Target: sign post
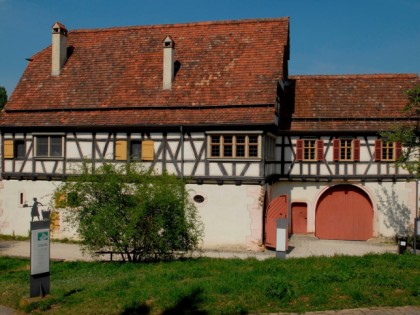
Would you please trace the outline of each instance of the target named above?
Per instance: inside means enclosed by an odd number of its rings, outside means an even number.
[[[280,259],[285,259],[288,248],[288,219],[284,218],[279,218],[276,222],[276,257]]]
[[[43,297],[50,292],[50,221],[48,220],[36,221],[31,222],[31,240],[30,255],[31,259],[30,278],[30,297]]]
[[[415,220],[414,225],[414,229],[413,246],[413,253],[416,254],[417,244],[417,237],[420,236],[420,217],[416,217]]]

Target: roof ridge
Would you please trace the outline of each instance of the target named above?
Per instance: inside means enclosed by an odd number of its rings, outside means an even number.
[[[78,29],[70,30],[69,33],[99,32],[114,31],[124,31],[131,30],[159,28],[176,27],[191,27],[211,25],[226,25],[251,23],[255,23],[276,22],[285,21],[289,22],[290,17],[278,17],[276,18],[258,18],[226,20],[200,21],[202,22],[191,22],[167,24],[161,24],[139,25],[126,26],[112,27],[96,28],[88,29]]]
[[[152,106],[147,105],[141,106],[126,106],[96,107],[87,107],[82,105],[79,107],[71,107],[49,108],[45,108],[17,109],[13,109],[5,108],[4,111],[8,113],[15,112],[51,112],[92,111],[102,111],[125,110],[145,110],[149,111],[158,110],[177,110],[181,109],[186,110],[197,110],[212,109],[239,108],[272,107],[275,105],[272,103],[262,103],[260,104],[236,104],[204,105],[186,105],[166,106],[168,105]]]

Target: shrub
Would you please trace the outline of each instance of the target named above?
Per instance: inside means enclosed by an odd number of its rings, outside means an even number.
[[[110,251],[119,253],[124,261],[160,260],[169,259],[193,250],[197,248],[202,234],[202,225],[199,221],[196,208],[189,198],[186,190],[185,183],[174,176],[166,173],[158,175],[146,170],[140,164],[133,164],[119,165],[105,164],[93,172],[86,164],[76,176],[72,176],[56,190],[55,195],[62,195],[67,196],[67,207],[73,209],[68,217],[68,221],[76,227],[84,249],[92,252],[103,251]]]

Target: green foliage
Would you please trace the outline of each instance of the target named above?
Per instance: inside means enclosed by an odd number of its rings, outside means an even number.
[[[6,89],[4,87],[0,86],[0,110],[3,109],[3,108],[7,102],[7,98],[8,100]]]
[[[417,115],[415,116],[419,115],[420,111],[420,85],[417,85],[417,86],[413,88],[406,91],[406,94],[408,99],[408,103],[405,107],[405,111],[410,114]]]
[[[71,178],[57,189],[55,195],[67,195],[67,206],[73,208],[68,217],[68,221],[76,227],[85,249],[92,252],[101,251],[111,251],[119,253],[124,260],[135,262],[145,260],[164,260],[196,249],[201,238],[202,228],[197,216],[197,211],[194,205],[189,199],[184,183],[171,174],[158,175],[147,171],[138,164],[132,164],[117,165],[106,164],[93,172],[85,165],[78,175]]]
[[[395,128],[392,131],[382,132],[381,135],[385,140],[389,141],[400,142],[404,148],[397,164],[407,169],[410,173],[415,175],[416,177],[420,177],[420,140],[418,136],[418,121],[415,125],[411,124],[407,125],[400,125]],[[420,85],[406,91],[408,102],[404,109],[406,115],[414,120],[418,120],[420,112]]]

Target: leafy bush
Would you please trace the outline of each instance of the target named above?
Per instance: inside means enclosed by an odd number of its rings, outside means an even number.
[[[55,195],[67,196],[67,207],[73,208],[68,217],[68,221],[76,227],[85,249],[92,252],[103,251],[110,251],[119,253],[124,261],[160,260],[169,259],[193,250],[197,248],[202,234],[202,226],[197,217],[197,211],[193,203],[189,200],[184,182],[174,176],[166,173],[159,175],[145,170],[140,164],[132,164],[119,165],[106,164],[92,172],[86,164],[77,176],[73,176],[56,190]]]

